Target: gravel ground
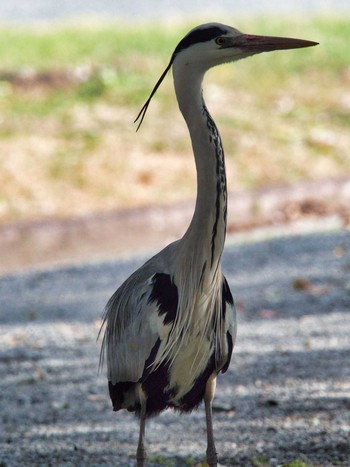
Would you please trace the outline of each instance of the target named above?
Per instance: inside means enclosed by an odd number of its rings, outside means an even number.
[[[310,465],[350,465],[349,431],[350,427],[350,233],[344,230],[330,233],[283,237],[254,243],[232,243],[225,250],[224,269],[236,299],[239,323],[238,337],[231,368],[219,380],[215,401],[214,426],[221,465],[283,465],[299,459]],[[134,258],[127,261],[111,262],[5,277],[0,279],[0,403],[1,412],[0,466],[133,466],[138,433],[137,422],[130,413],[112,413],[104,375],[98,373],[99,344],[96,340],[102,307],[114,289],[145,258]],[[203,408],[189,415],[181,415],[168,411],[149,421],[146,432],[151,465],[195,465],[203,460],[205,449],[205,419]]]

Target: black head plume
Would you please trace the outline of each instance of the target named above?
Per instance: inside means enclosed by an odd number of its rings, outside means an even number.
[[[134,122],[135,124],[140,118],[136,131],[138,131],[142,123],[144,118],[150,102],[152,98],[156,92],[166,75],[172,65],[173,61],[175,57],[174,53],[168,65],[157,82],[151,93],[149,97],[141,109]]]

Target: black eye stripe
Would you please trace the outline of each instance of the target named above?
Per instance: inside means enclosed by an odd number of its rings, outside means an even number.
[[[180,41],[174,52],[174,55],[183,50],[196,43],[205,42],[209,41],[223,34],[228,32],[217,26],[210,27],[201,29],[197,29],[191,32]]]

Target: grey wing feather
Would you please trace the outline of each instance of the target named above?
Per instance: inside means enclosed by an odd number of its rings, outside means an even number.
[[[108,380],[115,384],[122,381],[137,382],[142,375],[145,363],[160,334],[164,331],[163,320],[158,313],[158,304],[150,299],[152,292],[154,275],[160,271],[164,271],[168,269],[162,258],[170,258],[175,242],[152,258],[136,271],[120,286],[107,303],[102,325],[105,329],[103,338],[100,363],[103,364],[103,360],[106,359]]]
[[[158,337],[156,331],[151,329],[151,322],[150,318],[156,309],[155,303],[149,303],[149,299],[151,292],[151,278],[143,282],[136,282],[131,276],[115,293],[106,305],[104,321],[106,326],[103,341],[103,350],[107,363],[107,372],[108,380],[115,384],[121,381],[130,381],[134,382],[138,381],[142,374],[146,360],[150,353]]]

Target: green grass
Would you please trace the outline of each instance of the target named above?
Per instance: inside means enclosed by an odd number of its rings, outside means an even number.
[[[22,218],[77,214],[87,211],[139,205],[161,201],[168,202],[194,196],[195,179],[188,135],[177,109],[170,75],[164,80],[151,105],[141,131],[136,135],[132,122],[166,65],[177,42],[194,24],[169,25],[144,23],[135,25],[125,24],[66,24],[32,29],[24,27],[0,27],[0,153],[12,156],[0,158],[0,222]],[[224,141],[229,177],[234,173],[235,187],[248,188],[340,175],[350,172],[350,114],[348,101],[350,81],[348,45],[350,41],[350,22],[348,17],[326,17],[310,18],[257,18],[232,21],[233,25],[246,32],[304,38],[320,42],[319,46],[308,49],[264,54],[209,71],[204,87],[208,105],[217,122]]]
[[[134,29],[128,25],[70,25],[41,27],[35,29],[23,27],[19,28],[7,27],[2,27],[0,31],[0,57],[3,68],[14,69],[22,67],[32,67],[43,69],[59,68],[79,64],[83,62],[108,63],[121,60],[124,56],[135,53],[142,54],[149,53],[158,55],[163,49],[164,53],[171,39],[166,33],[166,27],[148,26]]]
[[[83,63],[108,64],[117,64],[131,71],[130,58],[144,56],[165,59],[164,65],[178,41],[190,28],[198,23],[194,23],[180,26],[176,25],[148,24],[134,26],[130,24],[100,25],[68,25],[33,28],[19,27],[0,27],[0,61],[2,69],[14,69],[27,68],[44,69],[61,68],[79,65]],[[328,68],[335,73],[348,65],[348,42],[350,38],[349,18],[327,16],[306,19],[298,18],[286,20],[279,18],[264,18],[236,21],[236,26],[245,31],[262,34],[294,36],[319,41],[321,45],[316,53],[305,62],[304,56],[297,53],[287,58],[282,54],[275,58],[276,63],[287,67],[286,72],[296,71],[312,64]]]
[[[178,41],[194,24],[179,27],[145,23],[136,27],[128,24],[102,25],[67,25],[35,29],[0,27],[0,72],[15,71],[26,73],[36,70],[53,72],[68,69],[94,70],[87,81],[76,88],[74,98],[89,100],[110,97],[120,103],[140,105],[145,98],[168,61],[171,53]],[[285,20],[270,18],[262,18],[238,21],[237,26],[244,30],[262,34],[285,35],[307,38],[318,41],[322,44],[311,53],[307,50],[292,51],[287,53],[276,53],[271,62],[270,54],[262,54],[259,58],[244,60],[238,64],[239,74],[228,67],[221,73],[225,80],[228,74],[232,74],[234,84],[247,89],[257,84],[256,76],[259,76],[259,86],[261,90],[278,85],[285,77],[312,69],[336,76],[348,67],[348,46],[350,39],[350,28],[348,18],[319,17],[312,20]],[[32,105],[26,100],[23,105],[35,114],[42,105],[44,115],[51,107],[55,112],[58,104],[62,104],[62,95],[57,91],[54,98],[50,95]],[[21,111],[21,107],[13,96],[14,111]],[[0,97],[5,87],[0,80]],[[167,99],[161,92],[159,99]],[[73,97],[68,94],[65,98]]]

